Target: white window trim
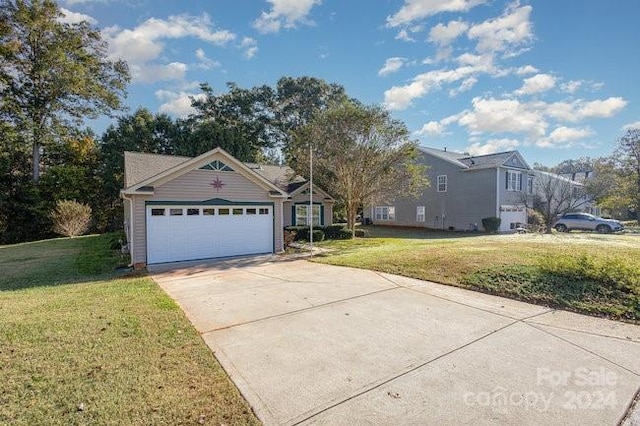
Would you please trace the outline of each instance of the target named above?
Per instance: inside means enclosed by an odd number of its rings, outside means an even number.
[[[510,191],[521,191],[522,189],[522,172],[510,170],[507,170],[507,190]],[[515,179],[512,178],[512,176],[515,176]],[[515,187],[511,187],[513,186],[514,183]]]
[[[296,226],[308,226],[308,219],[309,213],[308,209],[309,205],[307,204],[296,204],[295,207],[296,222]],[[321,211],[321,206],[318,204],[313,204],[313,208],[312,212],[313,216],[313,226],[321,226],[321,219],[320,215]]]
[[[374,211],[374,219],[377,221],[395,221],[395,206],[375,206]]]
[[[448,186],[448,180],[447,175],[438,175],[436,181],[436,186],[437,192],[438,192],[442,193],[447,192]],[[444,187],[445,188],[441,190],[441,183]],[[442,183],[440,182],[441,178],[443,178],[443,182]]]
[[[425,222],[426,218],[426,210],[425,206],[417,206],[416,209],[416,222]]]

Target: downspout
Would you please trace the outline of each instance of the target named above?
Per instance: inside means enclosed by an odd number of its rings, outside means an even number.
[[[496,169],[496,217],[500,218],[500,201],[499,197],[500,189],[500,169],[498,166]]]
[[[134,217],[133,200],[132,198],[128,198],[124,192],[121,192],[121,196],[124,200],[128,200],[129,202],[130,214],[128,228],[129,226],[129,231],[128,235],[129,241],[128,240],[130,258],[130,262],[129,267],[133,267],[134,263],[134,252],[133,235],[134,235],[132,223],[134,222]]]

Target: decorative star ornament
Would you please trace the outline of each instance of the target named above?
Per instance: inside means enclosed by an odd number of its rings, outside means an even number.
[[[225,184],[218,178],[220,177],[216,177],[216,179],[211,183],[209,184],[211,185],[215,188],[217,192],[219,192]]]

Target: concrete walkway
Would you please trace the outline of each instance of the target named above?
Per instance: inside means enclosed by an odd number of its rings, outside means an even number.
[[[390,274],[316,264],[304,260],[282,261],[270,256],[203,263],[177,264],[151,268],[152,277],[180,305],[262,421],[268,425],[366,425],[485,424],[554,425],[558,424],[615,425],[623,419],[640,387],[640,326],[594,318]]]

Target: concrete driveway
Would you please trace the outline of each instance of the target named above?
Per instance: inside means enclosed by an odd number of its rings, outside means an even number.
[[[270,256],[204,263],[178,264],[152,268],[153,279],[180,305],[262,421],[268,425],[352,425],[497,424],[548,425],[563,424],[614,425],[623,419],[640,387],[640,327],[580,315],[384,273],[315,264],[304,260],[282,261]]]

